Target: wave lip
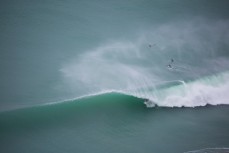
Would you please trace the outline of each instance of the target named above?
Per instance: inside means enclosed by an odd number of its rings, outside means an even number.
[[[208,77],[206,77],[191,82],[185,83],[186,82],[180,80],[180,84],[178,85],[160,89],[154,88],[150,90],[151,89],[143,89],[136,91],[130,91],[126,92],[127,94],[135,96],[135,97],[147,99],[144,103],[149,107],[159,106],[166,107],[193,107],[211,105],[229,104],[229,97],[228,93],[229,89],[229,73],[225,72],[220,74]]]
[[[113,93],[117,93],[123,95],[131,96],[145,100],[144,103],[146,107],[151,108],[156,106],[161,107],[194,107],[210,105],[218,105],[229,104],[229,97],[228,93],[229,89],[229,73],[225,72],[220,74],[204,78],[190,82],[185,82],[181,80],[170,81],[166,81],[156,86],[150,87],[144,87],[140,89],[135,89],[113,90],[106,90],[94,93],[81,96],[74,98],[61,101],[52,102],[41,104],[36,106],[56,105],[55,104],[72,102],[73,101],[92,97],[96,96],[109,94]],[[177,84],[172,86],[169,85],[165,88],[166,83],[170,82],[177,82]]]

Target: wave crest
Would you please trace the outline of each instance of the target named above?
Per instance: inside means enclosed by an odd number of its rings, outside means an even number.
[[[183,153],[228,153],[229,152],[229,148],[207,148],[203,149],[191,151],[185,152]]]
[[[138,98],[145,99],[144,104],[149,108],[157,106],[162,107],[194,107],[210,105],[214,105],[229,104],[229,97],[228,93],[229,89],[229,72],[225,72],[217,75],[206,77],[196,80],[189,82],[185,82],[181,80],[166,81],[159,83],[154,86],[148,86],[142,87],[138,89],[134,88],[135,89],[111,90],[105,90],[95,93],[89,94],[82,96],[70,99],[64,101],[54,102],[43,104],[46,105],[54,104],[73,101],[90,97],[107,94],[116,93],[123,95],[132,96]]]
[[[175,81],[179,83],[178,85],[171,86],[166,88],[154,87],[150,89],[149,87],[147,88],[140,89],[135,91],[131,91],[123,92],[125,94],[131,95],[140,98],[148,99],[145,102],[145,103],[147,107],[154,107],[155,105],[159,106],[168,107],[191,107],[204,106],[208,104],[212,105],[229,104],[229,97],[227,93],[228,93],[229,89],[229,74],[227,73],[221,73],[223,74],[215,75],[210,77],[206,77],[198,80],[187,83],[183,81],[179,80]]]

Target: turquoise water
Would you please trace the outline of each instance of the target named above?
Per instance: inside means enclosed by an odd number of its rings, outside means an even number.
[[[144,100],[119,94],[111,93],[58,104],[42,106],[18,110],[11,112],[0,113],[0,130],[1,137],[0,139],[2,152],[86,152],[127,152],[134,153],[143,152],[147,153],[156,152],[167,152],[172,153],[183,152],[211,147],[213,148],[217,147],[220,148],[228,146],[229,140],[229,122],[228,120],[229,110],[228,106],[210,106],[194,108],[166,108],[158,107],[150,109],[143,104]]]
[[[229,142],[229,122],[228,118],[229,90],[229,8],[229,0],[118,0],[114,1],[106,0],[56,0],[34,1],[25,0],[15,1],[0,0],[0,127],[0,152],[108,152],[178,153],[189,152],[228,152]]]

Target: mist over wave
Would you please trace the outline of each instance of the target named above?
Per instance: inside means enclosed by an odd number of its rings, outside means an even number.
[[[117,90],[113,89],[101,91],[96,93],[84,95],[71,99],[65,100],[64,102],[69,102],[86,98],[99,96],[100,95],[108,95],[112,93],[118,93],[122,95],[132,96],[138,98],[145,100],[144,104],[149,108],[157,106],[164,107],[193,107],[210,105],[214,105],[229,104],[229,97],[227,93],[229,89],[229,73],[226,72],[215,75],[206,77],[196,80],[187,82],[180,80],[174,80],[161,82],[152,86],[147,85],[143,87],[139,88],[128,89],[122,90]],[[46,103],[47,105],[51,104],[64,103],[61,100],[60,102]]]
[[[144,98],[148,99],[145,103],[148,107],[152,107],[156,105],[160,106],[173,107],[183,107],[181,106],[189,107],[204,106],[208,104],[213,105],[225,104],[229,104],[229,97],[227,93],[229,89],[229,77],[228,73],[223,73],[225,74],[220,74],[216,76],[207,77],[191,82],[187,83],[183,82],[180,82],[180,85],[178,85],[162,89],[157,90],[157,87],[152,90],[143,90],[143,93],[139,92],[135,94],[139,97],[143,97],[144,95]]]
[[[152,103],[146,103],[149,106],[156,104],[160,106],[189,106],[187,107],[202,106],[208,104],[228,104],[228,97],[224,96],[229,87],[228,80],[228,74],[219,74],[229,69],[228,51],[229,37],[229,21],[225,20],[209,21],[205,19],[197,18],[192,20],[167,24],[153,27],[153,28],[141,30],[138,35],[138,37],[127,40],[111,40],[93,49],[84,52],[64,65],[60,70],[63,76],[64,81],[72,90],[79,91],[84,95],[92,93],[103,92],[111,90],[116,91],[120,91],[143,98],[149,99]],[[211,81],[220,76],[220,84],[216,86],[212,85]],[[205,77],[209,81],[198,81]],[[168,69],[168,64],[172,64],[172,69]],[[158,88],[163,84],[165,89]],[[185,84],[193,80],[198,80],[191,83]]]

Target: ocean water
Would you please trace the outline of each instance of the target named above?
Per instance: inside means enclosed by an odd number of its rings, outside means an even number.
[[[113,153],[120,152],[132,153],[145,152],[168,152],[172,153],[181,152],[186,152],[206,148],[220,148],[222,153],[229,152],[222,149],[228,146],[229,138],[228,130],[229,126],[228,118],[229,112],[229,107],[225,105],[219,106],[209,106],[194,108],[166,108],[158,107],[149,109],[143,104],[144,100],[129,96],[111,93],[98,96],[85,98],[64,103],[36,107],[25,109],[16,110],[12,112],[5,112],[0,114],[1,130],[1,152],[61,152],[109,152]],[[214,153],[219,152],[217,149]]]
[[[106,0],[68,0],[64,1],[60,0],[30,1],[26,0],[16,1],[0,0],[0,7],[0,129],[0,152],[14,153],[19,152],[65,152],[132,153],[136,152],[151,153],[224,153],[229,152],[229,93],[229,1],[225,0],[120,0],[114,1]]]

